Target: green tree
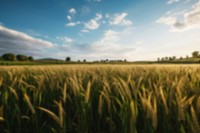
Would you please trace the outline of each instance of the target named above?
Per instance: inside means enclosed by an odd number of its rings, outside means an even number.
[[[169,57],[165,57],[166,62],[168,59],[169,61]]]
[[[12,61],[16,60],[16,58],[15,54],[11,53],[6,53],[2,55],[3,60]]]
[[[28,59],[29,61],[33,61],[35,59],[31,56],[29,56]]]
[[[192,57],[194,58],[198,58],[200,55],[199,56],[199,51],[196,51],[192,52]]]
[[[66,57],[66,61],[69,62],[71,61],[71,58],[70,57]]]
[[[16,56],[16,57],[18,61],[27,61],[28,59],[29,58],[25,55],[20,55],[22,54]]]
[[[84,59],[83,62],[86,62],[86,59]]]

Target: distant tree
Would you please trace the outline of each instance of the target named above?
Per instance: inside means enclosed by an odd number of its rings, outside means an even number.
[[[16,60],[16,58],[15,54],[11,53],[7,53],[2,55],[3,60],[12,61]]]
[[[77,62],[82,62],[79,60],[77,60]]]
[[[186,59],[189,59],[189,57],[190,56],[186,55]]]
[[[107,61],[105,60],[101,60],[102,63],[105,63]]]
[[[182,58],[184,57],[180,57],[180,60],[184,59]]]
[[[200,56],[198,51],[194,51],[192,54],[193,59],[194,58],[198,58]]]
[[[169,61],[169,57],[165,57],[166,62],[168,59]]]
[[[172,59],[173,61],[173,57],[169,57],[170,62]]]
[[[29,61],[33,61],[35,59],[31,56],[29,56],[28,59]]]
[[[28,59],[29,58],[25,55],[17,55],[16,57],[18,61],[27,61]]]
[[[86,59],[84,59],[83,62],[86,62]]]
[[[123,62],[123,60],[117,60],[117,62]]]
[[[160,58],[157,58],[158,63],[160,60]]]
[[[70,57],[66,57],[66,61],[69,62],[71,61],[71,58]]]
[[[127,62],[127,59],[124,59],[124,62]]]
[[[173,56],[173,60],[176,60],[176,56]]]

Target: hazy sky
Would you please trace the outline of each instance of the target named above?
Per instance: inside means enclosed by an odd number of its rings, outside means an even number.
[[[168,56],[182,56],[191,55],[191,51],[200,50],[200,0],[0,0],[0,54],[11,52],[17,54],[22,54],[31,55],[37,58],[53,57],[54,58],[65,59],[66,56],[70,56],[72,60],[85,59],[89,60],[110,59],[146,60],[155,60],[159,57]]]

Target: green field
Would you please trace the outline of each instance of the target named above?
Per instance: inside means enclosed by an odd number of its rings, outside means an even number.
[[[200,65],[61,65],[39,66],[0,66],[0,133],[25,133],[29,132],[38,133],[117,133],[200,133]]]

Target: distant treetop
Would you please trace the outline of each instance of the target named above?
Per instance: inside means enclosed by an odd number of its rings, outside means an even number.
[[[23,61],[29,61],[27,60],[32,61],[35,59],[31,56],[29,56],[29,57],[25,55],[20,54],[16,55],[12,53],[6,53],[2,55],[1,58],[2,60],[9,61],[16,61],[14,60]]]

